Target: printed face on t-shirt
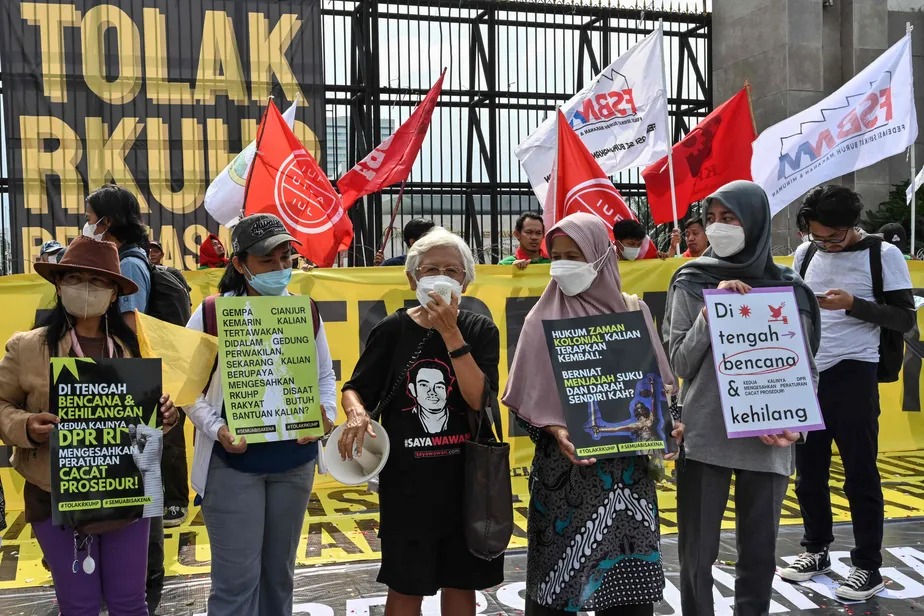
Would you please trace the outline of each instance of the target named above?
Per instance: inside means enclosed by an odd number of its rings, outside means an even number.
[[[418,372],[414,383],[409,386],[410,394],[416,401],[419,407],[433,413],[441,412],[445,409],[448,395],[446,379],[442,371],[436,369],[424,368]]]

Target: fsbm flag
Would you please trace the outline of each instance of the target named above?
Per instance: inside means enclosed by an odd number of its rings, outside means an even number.
[[[294,247],[300,254],[318,266],[329,267],[334,263],[338,252],[349,247],[353,237],[352,223],[342,208],[340,198],[317,162],[298,140],[271,100],[259,127],[256,152],[248,179],[245,213],[249,215],[257,213],[273,214],[280,218],[291,235],[302,243]]]
[[[914,103],[910,35],[906,35],[838,90],[814,106],[767,129],[754,141],[751,168],[753,180],[764,188],[770,199],[771,213],[775,214],[815,186],[873,164],[888,157],[902,152],[915,141],[918,129]]]
[[[662,29],[658,28],[625,52],[561,107],[566,119],[606,174],[611,175],[628,168],[648,165],[667,153],[670,146],[669,130],[666,124],[667,100],[663,85]],[[540,204],[544,205],[556,150],[556,115],[551,115],[515,149],[515,153],[527,175]]]
[[[406,180],[419,153],[421,146],[430,126],[432,115],[441,91],[445,72],[445,68],[438,80],[407,120],[390,136],[338,180],[337,185],[341,193],[344,208],[348,209],[360,198]]]
[[[751,180],[752,143],[756,137],[747,89],[743,88],[734,96],[718,107],[695,127],[679,142],[673,146],[674,186],[679,217],[686,215],[690,204],[711,194],[726,183],[736,180]],[[653,220],[657,225],[673,222],[673,216],[668,161],[666,156],[643,170],[642,176],[645,182],[649,205]]]
[[[630,209],[622,196],[568,123],[560,110],[557,114],[557,147],[550,184],[549,198],[543,211],[543,216],[546,228],[550,228],[562,218],[576,212],[586,212],[598,217],[605,223],[612,238],[612,226],[618,221],[626,219],[637,220],[635,213]],[[657,257],[657,249],[647,236],[639,255],[639,259]]]

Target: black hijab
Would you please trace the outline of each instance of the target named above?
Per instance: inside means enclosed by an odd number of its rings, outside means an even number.
[[[792,286],[794,290],[800,313],[810,318],[813,326],[809,341],[813,353],[817,351],[820,340],[820,310],[813,292],[793,269],[778,265],[773,261],[771,250],[770,208],[766,192],[758,185],[749,181],[740,180],[726,184],[705,200],[704,217],[712,200],[718,200],[738,217],[745,232],[745,247],[738,253],[726,258],[716,256],[710,246],[702,256],[683,265],[675,273],[668,292],[665,331],[669,331],[669,318],[674,288],[681,288],[696,296],[702,297],[703,289],[715,289],[720,282],[727,280],[739,280],[753,287]]]

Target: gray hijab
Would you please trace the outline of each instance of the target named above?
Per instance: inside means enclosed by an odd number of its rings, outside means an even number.
[[[706,199],[706,212],[712,199],[719,201],[735,214],[741,222],[746,236],[745,246],[738,254],[725,258],[716,256],[710,246],[702,256],[681,266],[674,275],[668,293],[665,327],[669,327],[669,318],[674,290],[679,287],[696,296],[702,297],[703,289],[715,289],[720,282],[727,280],[740,280],[753,287],[793,286],[800,312],[811,320],[813,327],[811,332],[807,332],[812,352],[816,352],[820,341],[820,310],[813,292],[795,271],[788,267],[775,264],[772,257],[769,200],[764,190],[758,185],[750,181],[738,180],[727,184]]]

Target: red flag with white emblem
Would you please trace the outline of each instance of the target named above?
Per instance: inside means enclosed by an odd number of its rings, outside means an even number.
[[[342,206],[340,197],[315,159],[302,145],[282,117],[274,103],[270,101],[259,128],[256,154],[248,178],[245,202],[245,215],[258,213],[273,214],[280,218],[291,235],[303,244],[294,248],[303,256],[318,266],[329,267],[334,263],[337,253],[349,247],[353,237],[353,226]]]

